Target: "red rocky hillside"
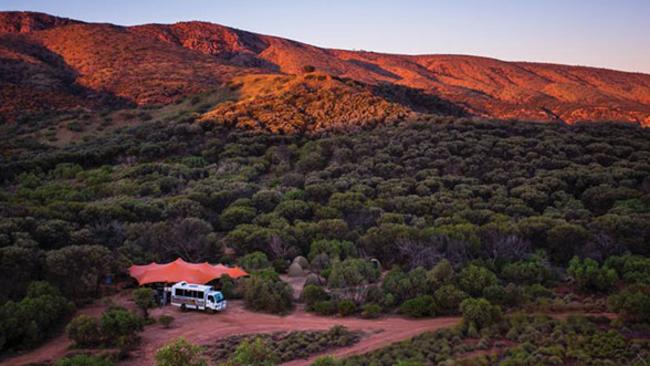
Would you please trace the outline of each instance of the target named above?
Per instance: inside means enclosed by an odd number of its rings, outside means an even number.
[[[332,95],[332,88],[343,91],[344,97],[326,103],[360,103],[371,107],[359,115],[384,116],[376,108],[387,107],[391,118],[418,112],[446,114],[450,112],[504,119],[518,119],[542,121],[631,121],[650,126],[650,75],[584,67],[504,61],[480,57],[445,55],[400,55],[327,49],[285,39],[252,33],[205,22],[187,22],[168,25],[154,24],[130,27],[87,23],[36,13],[0,12],[0,115],[11,121],[23,114],[81,107],[97,108],[168,103],[190,95],[223,87],[252,74],[299,76],[305,74],[305,66],[313,66],[318,75],[327,75],[326,90],[318,91],[319,83],[292,83],[283,89],[295,94],[305,90],[307,106],[291,104],[287,107],[296,119],[315,118],[322,114],[313,111],[319,94]],[[245,103],[213,108],[209,117],[218,120],[220,111],[236,115],[249,108],[256,112],[248,115],[262,115],[249,97]],[[420,99],[435,98],[437,102],[420,105],[393,96],[416,93]],[[275,93],[255,96],[269,105],[281,105],[284,97]],[[353,110],[354,106],[339,106],[335,110]],[[347,79],[361,84],[344,86]],[[345,123],[344,119],[333,116],[337,124]],[[311,110],[298,116],[295,110]]]

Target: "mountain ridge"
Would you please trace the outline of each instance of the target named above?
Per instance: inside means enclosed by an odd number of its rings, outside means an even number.
[[[355,80],[370,85],[392,85],[429,94],[465,110],[468,114],[487,118],[574,122],[612,120],[650,125],[650,75],[599,68],[524,61],[512,62],[472,55],[406,55],[322,48],[300,42],[199,21],[129,26],[119,26],[102,23],[89,23],[37,13],[21,12],[0,12],[0,70],[11,76],[0,77],[1,114],[8,116],[19,114],[26,103],[20,101],[37,94],[42,103],[41,111],[58,110],[68,99],[70,107],[95,108],[99,106],[166,104],[190,95],[221,87],[238,76],[255,74],[302,75],[307,66],[327,75]],[[31,43],[43,48],[41,57],[29,58],[22,45]],[[67,73],[59,84],[33,83],[39,79]],[[28,76],[19,79],[17,70]]]

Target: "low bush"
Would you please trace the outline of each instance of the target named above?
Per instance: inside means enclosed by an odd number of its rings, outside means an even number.
[[[497,284],[497,276],[487,268],[474,265],[469,265],[460,272],[458,276],[458,282],[460,289],[472,296],[481,296],[483,290],[487,287]]]
[[[434,296],[436,304],[436,308],[438,312],[449,315],[458,313],[460,303],[469,296],[464,292],[452,285],[444,285],[435,291]]]
[[[343,317],[349,316],[353,314],[357,311],[357,307],[355,303],[351,300],[347,299],[343,299],[337,303],[338,314]]]
[[[528,286],[525,290],[526,296],[527,296],[532,299],[545,298],[552,298],[553,296],[553,292],[547,288],[540,284],[535,284]]]
[[[301,298],[304,302],[308,311],[312,311],[316,303],[330,299],[327,293],[322,287],[315,285],[309,285],[305,286],[301,295]]]
[[[329,301],[322,301],[315,303],[313,307],[313,311],[320,315],[328,316],[336,314],[337,310],[337,304],[333,301],[327,300]]]
[[[431,316],[435,315],[435,303],[433,297],[429,295],[424,295],[412,299],[406,300],[400,307],[400,313],[408,316],[417,318]]]
[[[225,366],[273,366],[278,364],[279,358],[272,348],[267,344],[266,340],[260,337],[257,337],[251,341],[245,340],[238,345],[234,353],[226,363]]]
[[[99,327],[99,323],[96,318],[82,314],[73,319],[67,326],[66,329],[67,336],[72,340],[77,347],[92,347],[101,343],[102,339]]]
[[[474,335],[479,330],[485,327],[491,326],[501,320],[502,314],[500,307],[492,304],[487,300],[483,298],[469,298],[460,303],[460,309],[463,316],[463,324],[468,333]]]
[[[104,358],[95,356],[87,355],[76,355],[71,357],[66,357],[56,362],[54,366],[113,366],[114,363]]]
[[[99,321],[100,331],[105,344],[128,348],[138,341],[138,334],[143,328],[143,320],[139,317],[126,309],[121,307],[111,307],[103,313]]]
[[[362,307],[362,311],[361,315],[363,318],[372,319],[378,318],[381,315],[382,309],[380,305],[372,303],[368,303],[370,304],[366,304]]]
[[[648,286],[640,285],[633,285],[627,287],[620,292],[609,297],[608,301],[611,309],[622,314],[625,318],[627,320],[631,322],[639,322],[650,323],[650,289]]]
[[[238,335],[219,340],[215,345],[209,346],[206,353],[210,355],[215,364],[221,364],[229,360],[232,362],[235,354],[242,349],[242,344],[248,344],[243,349],[251,350],[251,345],[259,341],[264,345],[265,353],[277,356],[276,362],[283,363],[298,359],[305,359],[314,354],[326,351],[333,348],[349,346],[356,343],[360,340],[362,333],[357,331],[351,331],[341,326],[334,326],[326,331],[303,331],[281,332],[266,334]],[[247,357],[246,361],[257,359],[257,357]]]
[[[618,278],[616,271],[604,266],[599,266],[599,263],[589,258],[582,260],[575,256],[569,263],[569,267],[567,268],[567,272],[575,282],[577,288],[582,291],[589,292],[601,292],[606,293],[612,291]]]
[[[149,315],[148,310],[156,305],[154,297],[154,291],[150,288],[144,287],[136,289],[132,292],[132,296],[135,303],[142,312],[145,319],[148,319]]]
[[[208,363],[202,357],[202,348],[189,342],[183,338],[178,338],[178,339],[161,347],[155,354],[156,366],[204,366]]]

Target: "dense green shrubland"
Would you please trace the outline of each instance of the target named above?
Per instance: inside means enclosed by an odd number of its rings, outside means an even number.
[[[188,122],[154,122],[118,130],[105,137],[89,138],[60,149],[9,136],[2,141],[5,155],[0,159],[0,282],[5,289],[0,296],[0,301],[22,301],[29,281],[46,280],[58,286],[63,294],[78,304],[98,294],[105,274],[122,274],[131,263],[174,260],[178,256],[190,261],[236,261],[258,273],[238,287],[228,282],[226,292],[243,297],[251,309],[282,313],[291,308],[291,291],[269,270],[285,271],[295,255],[307,256],[314,281],[326,294],[315,294],[308,308],[326,314],[364,312],[375,317],[378,307],[383,311],[400,308],[407,301],[417,299],[402,310],[418,315],[458,314],[460,304],[468,298],[481,298],[505,310],[533,301],[558,301],[549,289],[564,279],[565,271],[581,296],[611,296],[611,305],[636,320],[646,304],[650,267],[650,130],[626,124],[588,124],[567,125],[442,119],[438,121],[384,126],[352,133],[311,136],[256,133]],[[377,265],[389,270],[382,284]],[[635,302],[620,301],[631,290]]]

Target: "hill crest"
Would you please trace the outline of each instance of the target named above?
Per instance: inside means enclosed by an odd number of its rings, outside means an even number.
[[[634,122],[650,126],[650,75],[587,67],[527,62],[508,62],[483,57],[456,55],[404,55],[327,49],[277,37],[258,34],[211,23],[194,21],[171,24],[150,24],[126,27],[82,22],[38,13],[0,12],[0,71],[11,76],[1,76],[0,101],[4,106],[0,111],[9,120],[25,108],[25,100],[38,95],[42,105],[36,112],[66,108],[95,108],[99,105],[134,104],[142,105],[166,103],[223,86],[237,77],[254,74],[301,75],[306,67],[312,67],[321,73],[340,78],[349,78],[371,86],[389,85],[416,90],[442,100],[473,115],[492,118],[574,122],[608,120]]]

